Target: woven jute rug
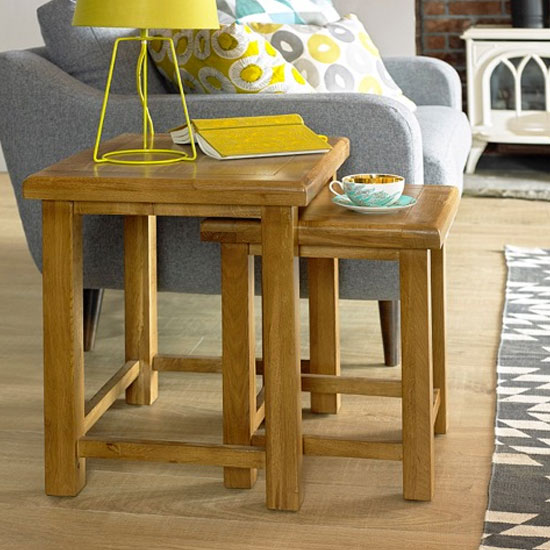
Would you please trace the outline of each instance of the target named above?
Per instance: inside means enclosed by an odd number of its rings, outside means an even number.
[[[508,272],[502,330],[497,369],[497,406],[492,476],[489,491],[489,502],[485,520],[481,550],[505,549],[510,550],[550,550],[550,250],[507,247],[505,252]]]
[[[469,196],[491,197],[502,198],[515,198],[520,199],[550,201],[550,160],[549,167],[547,172],[525,171],[480,171],[479,173],[464,176],[464,195]]]

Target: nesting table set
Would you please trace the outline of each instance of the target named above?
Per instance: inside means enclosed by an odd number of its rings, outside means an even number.
[[[430,501],[434,490],[434,433],[446,433],[445,318],[445,241],[459,205],[458,190],[439,186],[407,186],[406,193],[418,199],[414,208],[387,216],[365,216],[336,207],[329,199],[327,185],[350,154],[346,138],[332,138],[332,151],[322,155],[305,155],[222,162],[200,155],[196,162],[146,168],[93,163],[91,151],[82,152],[29,177],[24,184],[24,197],[43,201],[44,400],[46,494],[73,497],[86,485],[85,458],[111,458],[222,465],[226,487],[252,488],[258,468],[266,469],[266,502],[269,509],[298,511],[303,500],[302,461],[304,455],[342,456],[403,460],[404,498]],[[223,358],[174,357],[157,353],[156,216],[185,216],[209,218],[202,222],[201,238],[221,243]],[[338,258],[387,260],[400,262],[402,325],[402,382],[340,376],[338,333]],[[125,363],[90,401],[85,402],[82,326],[82,217],[86,215],[124,215],[125,261]],[[224,444],[120,438],[90,436],[86,434],[125,390],[127,404],[152,405],[158,396],[158,371],[223,372]],[[403,399],[403,441],[363,441],[302,434],[301,391],[312,392],[312,412],[337,413],[340,394],[376,395]],[[310,361],[299,360],[298,257],[308,258],[310,289]],[[254,358],[252,256],[262,255],[263,360]],[[140,136],[127,134],[105,143],[105,149],[131,149],[140,143]],[[169,136],[158,136],[156,146],[174,148]],[[256,393],[256,372],[264,374],[264,388]],[[256,432],[265,419],[265,435]]]

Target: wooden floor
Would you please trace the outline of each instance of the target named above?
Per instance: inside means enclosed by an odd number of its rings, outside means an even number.
[[[274,513],[264,509],[264,476],[250,492],[223,489],[221,469],[197,466],[88,460],[88,485],[77,498],[57,498],[44,496],[42,454],[41,279],[28,253],[8,178],[0,175],[0,548],[5,549],[219,549],[310,549],[367,548],[377,550],[474,550],[478,548],[487,496],[493,438],[495,367],[505,275],[502,247],[506,244],[549,247],[550,203],[464,198],[448,249],[449,283],[450,434],[436,439],[436,497],[432,503],[409,503],[401,499],[401,463],[305,457],[306,497],[301,513]],[[221,383],[219,375],[162,373],[159,400],[152,408],[130,407],[120,401],[94,429],[94,433],[131,434],[137,437],[188,438],[219,442],[221,431]],[[220,348],[219,297],[162,294],[159,306],[160,351],[170,353],[218,354]],[[346,374],[399,377],[398,369],[383,368],[376,304],[346,301],[341,305],[343,358]],[[308,432],[327,430],[333,433],[394,438],[399,433],[399,400],[344,396],[342,412],[338,417],[316,418],[304,411]],[[87,393],[92,394],[123,361],[123,293],[107,291],[96,350],[86,356]]]

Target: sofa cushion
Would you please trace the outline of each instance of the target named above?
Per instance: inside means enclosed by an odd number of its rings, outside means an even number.
[[[231,23],[236,20],[241,23],[252,21],[306,24],[323,24],[339,19],[339,15],[332,4],[332,0],[217,0],[220,23]]]
[[[101,28],[95,27],[77,27],[72,25],[75,6],[74,0],[53,0],[38,8],[37,13],[41,31],[51,61],[62,69],[82,82],[98,89],[104,89],[111,59],[113,45],[116,38],[124,36],[135,36],[137,31],[133,29]],[[111,89],[115,93],[135,93],[136,89],[135,72],[140,46],[139,42],[122,43],[119,48],[116,66]],[[149,66],[148,93],[165,93],[167,90],[162,78],[154,66]]]
[[[314,91],[297,69],[285,60],[282,55],[261,36],[251,30],[249,25],[234,23],[230,25],[223,25],[217,30],[170,30],[160,31],[160,34],[174,39],[178,65],[185,91],[197,93],[313,93]],[[161,72],[173,83],[177,83],[169,41],[153,41],[150,46],[151,55]]]
[[[369,93],[394,98],[414,111],[416,105],[405,96],[385,68],[377,48],[372,41],[363,25],[355,15],[351,14],[337,21],[322,26],[312,25],[304,25],[249,23],[252,28],[267,39],[275,48],[281,52],[284,58],[298,69],[317,92],[350,92]]]
[[[463,186],[463,171],[471,145],[471,129],[466,115],[462,112],[447,106],[418,106],[416,114],[421,130],[423,142],[424,166],[424,178],[426,184],[447,185],[455,186],[462,190]]]

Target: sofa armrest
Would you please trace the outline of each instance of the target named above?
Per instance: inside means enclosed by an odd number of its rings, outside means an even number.
[[[288,113],[297,112],[303,116],[307,124],[319,133],[350,137],[352,153],[342,171],[349,173],[363,171],[399,173],[410,183],[422,183],[422,142],[419,125],[413,113],[400,103],[387,98],[364,94],[349,94],[243,95],[188,95],[187,99],[191,117],[199,118]],[[37,54],[26,51],[0,53],[0,75],[3,85],[0,89],[0,117],[3,121],[0,136],[10,172],[18,180],[43,167],[93,144],[103,95],[100,91],[83,84]],[[105,139],[126,132],[140,132],[141,108],[136,96],[111,95],[103,134]],[[183,122],[181,104],[177,95],[152,95],[149,100],[157,131],[164,131]]]
[[[377,172],[402,174],[410,183],[421,183],[423,179],[423,159],[421,134],[417,119],[409,109],[394,100],[366,94],[313,94],[285,95],[265,94],[260,96],[252,95],[235,95],[215,96],[201,95],[187,96],[191,117],[202,118],[232,116],[250,116],[270,114],[299,113],[307,125],[320,134],[349,137],[351,143],[351,156],[341,169],[341,173]],[[153,101],[153,110],[158,112],[157,120],[173,126],[174,116],[179,117],[158,95]]]
[[[458,74],[455,69],[445,62],[435,58],[418,56],[410,57],[394,57],[384,58],[384,63],[388,71],[407,97],[414,101],[418,105],[442,105],[452,107],[458,110],[462,110],[462,85]]]
[[[23,200],[22,183],[27,176],[84,148],[93,147],[103,96],[101,91],[90,87],[73,78],[35,51],[0,52],[0,138],[29,248],[37,265],[41,266],[41,206],[39,201]],[[298,112],[316,132],[350,137],[352,152],[341,173],[351,173],[365,171],[399,173],[410,183],[423,183],[422,139],[417,119],[405,106],[393,100],[370,95],[350,94],[265,95],[261,96],[243,95],[187,96],[191,117],[239,116]],[[141,132],[141,106],[136,96],[113,95],[110,100],[105,125],[104,140],[124,132]],[[165,94],[150,96],[150,105],[157,131],[161,132],[182,123],[183,117],[180,98],[176,95]]]
[[[93,146],[103,94],[71,77],[53,64],[35,53],[20,51],[0,54],[0,118],[3,122],[0,129],[0,136],[9,170],[15,184],[19,184],[28,175],[79,150]],[[199,118],[288,113],[296,112],[302,115],[308,125],[319,133],[350,137],[352,153],[342,171],[348,173],[364,171],[397,173],[403,175],[409,183],[421,183],[423,175],[422,143],[419,125],[414,114],[400,103],[383,97],[361,94],[241,95],[188,95],[187,99],[191,117]],[[136,97],[129,95],[111,95],[105,123],[104,139],[126,132],[140,132],[141,107]],[[179,95],[150,95],[149,103],[157,131],[161,132],[182,123],[183,117]]]

